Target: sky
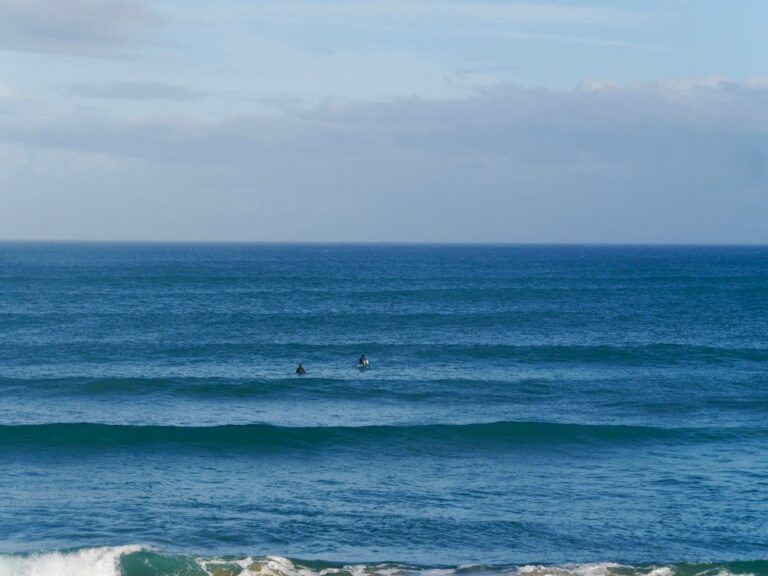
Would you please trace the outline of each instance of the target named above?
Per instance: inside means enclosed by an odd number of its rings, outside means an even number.
[[[600,243],[768,243],[768,3],[764,0],[559,0],[516,2],[493,0],[282,0],[0,0],[0,238],[9,240]]]

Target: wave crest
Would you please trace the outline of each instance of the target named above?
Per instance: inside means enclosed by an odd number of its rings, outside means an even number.
[[[373,426],[283,427],[265,424],[230,425],[201,427],[116,425],[87,423],[71,423],[0,426],[0,448],[116,448],[130,446],[154,448],[169,445],[208,449],[235,448],[260,451],[292,449],[347,449],[377,446],[411,450],[449,446],[452,450],[491,448],[495,450],[584,445],[599,447],[644,443],[652,443],[669,445],[732,441],[747,439],[760,440],[768,439],[768,427],[708,428],[673,428],[619,425],[596,425],[542,422],[504,421],[489,423],[467,424],[437,424],[402,426],[387,425]]]
[[[456,567],[433,567],[391,563],[367,564],[348,564],[292,560],[281,556],[253,557],[198,557],[186,555],[172,555],[134,545],[129,546],[88,548],[66,552],[53,552],[24,555],[0,555],[0,576],[768,576],[768,560],[723,563],[693,564],[630,565],[611,563],[573,564],[560,566],[532,565],[516,566],[472,565]]]
[[[89,548],[68,552],[54,552],[26,555],[0,555],[0,576],[125,576],[119,562],[124,555],[140,552],[141,546],[123,546],[121,547],[107,547]]]

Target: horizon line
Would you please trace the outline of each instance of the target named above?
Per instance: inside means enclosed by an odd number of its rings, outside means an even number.
[[[600,242],[578,241],[574,242],[562,241],[511,241],[507,242],[481,241],[356,241],[322,240],[213,240],[121,239],[108,240],[104,239],[22,239],[0,238],[0,244],[99,245],[242,245],[265,246],[396,246],[474,247],[614,247],[726,247],[763,248],[768,247],[768,242],[759,243],[737,242]]]

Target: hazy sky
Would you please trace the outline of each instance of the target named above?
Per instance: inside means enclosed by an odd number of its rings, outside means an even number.
[[[539,2],[401,0],[397,1],[121,0],[0,0],[0,239],[333,241],[614,242],[768,243],[768,0],[555,0]]]

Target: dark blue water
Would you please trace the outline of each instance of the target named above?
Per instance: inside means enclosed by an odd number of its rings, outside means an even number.
[[[768,248],[259,246],[255,245],[61,245],[0,243],[0,575],[259,574],[269,576],[501,573],[567,576],[768,573]],[[372,360],[366,371],[355,366],[362,352]],[[293,375],[299,361],[308,369],[304,377]]]

